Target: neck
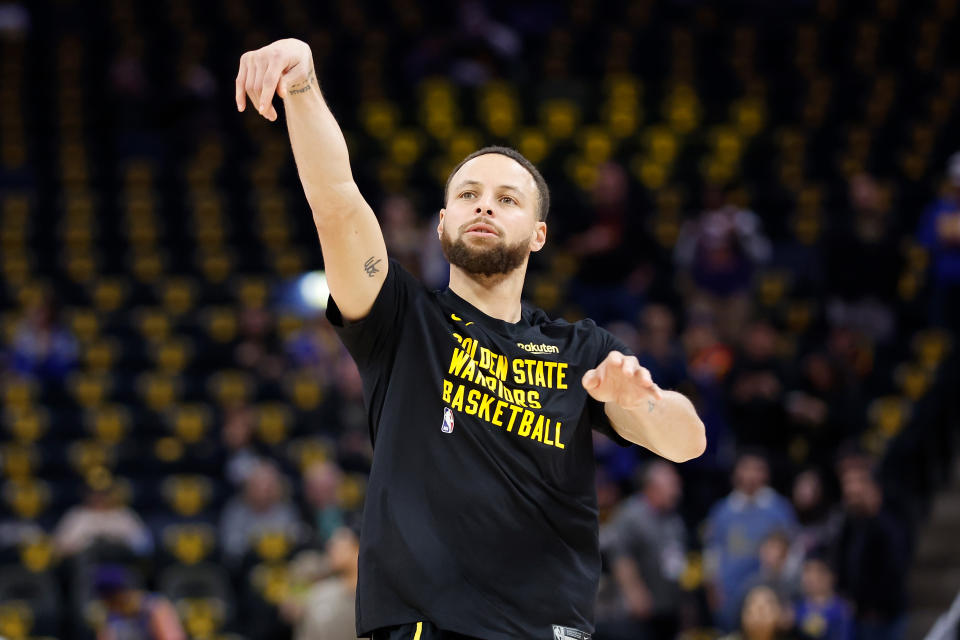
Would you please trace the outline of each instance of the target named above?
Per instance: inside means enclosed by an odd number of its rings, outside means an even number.
[[[509,273],[489,276],[480,276],[463,271],[460,267],[451,264],[450,271],[449,288],[460,297],[487,315],[509,323],[518,322],[521,318],[521,297],[527,265],[525,261],[521,266]]]

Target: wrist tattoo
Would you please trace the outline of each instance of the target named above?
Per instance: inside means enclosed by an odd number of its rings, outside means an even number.
[[[380,271],[377,266],[381,261],[381,259],[375,259],[372,256],[366,260],[364,264],[364,269],[368,277],[372,277]]]
[[[316,79],[315,73],[312,69],[310,73],[305,81],[290,88],[288,92],[291,95],[296,95],[305,93],[311,90]]]

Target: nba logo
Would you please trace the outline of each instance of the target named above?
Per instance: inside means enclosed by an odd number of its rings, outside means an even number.
[[[442,427],[441,425],[441,431],[444,433],[452,433],[454,426],[454,418],[452,410],[448,407],[444,408]]]

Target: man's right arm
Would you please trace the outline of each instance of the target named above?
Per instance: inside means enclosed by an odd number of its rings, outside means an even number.
[[[388,268],[386,247],[378,221],[353,180],[347,147],[342,133],[320,91],[309,46],[301,41],[285,39],[242,55],[236,83],[237,110],[244,111],[247,95],[256,109],[268,120],[275,121],[277,117],[272,101],[274,93],[283,99],[288,130],[300,179],[319,235],[329,290],[345,320],[359,320],[368,314],[385,280]]]

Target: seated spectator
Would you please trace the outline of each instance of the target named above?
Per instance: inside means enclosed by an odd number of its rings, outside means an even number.
[[[676,337],[674,313],[666,306],[661,304],[649,304],[641,314],[641,345],[637,355],[640,364],[648,369],[653,377],[662,388],[674,389],[687,379],[685,356],[682,348]]]
[[[356,588],[358,573],[359,533],[356,529],[344,526],[335,530],[326,545],[326,568],[329,572],[328,577],[317,582],[299,597],[290,598],[281,605],[281,612],[284,618],[294,626],[294,640],[356,640],[355,617]]]
[[[786,449],[789,433],[783,428],[784,420],[783,402],[785,381],[785,372],[778,356],[779,333],[768,320],[755,320],[745,327],[740,352],[728,379],[728,383],[731,421],[736,431],[738,444],[742,446],[760,446],[780,457]]]
[[[838,508],[830,503],[824,494],[823,481],[819,472],[814,469],[808,469],[801,472],[795,477],[792,492],[792,501],[798,522],[798,530],[792,540],[789,562],[794,572],[799,571],[805,559],[813,550],[828,547],[836,538],[841,525],[842,515]]]
[[[931,314],[934,321],[944,327],[960,327],[960,151],[950,157],[948,167],[949,192],[928,207],[923,216],[918,233],[918,241],[931,253],[933,293]]]
[[[854,604],[856,637],[861,638],[875,638],[879,640],[894,640],[904,637],[906,622],[906,583],[909,553],[905,530],[901,522],[890,513],[884,502],[883,492],[870,470],[860,466],[850,465],[841,476],[845,515],[836,550],[836,561],[839,591]]]
[[[718,319],[721,335],[726,339],[731,339],[739,333],[749,313],[750,305],[748,294],[756,268],[768,260],[770,253],[770,242],[763,233],[761,220],[755,213],[737,206],[728,200],[728,194],[714,187],[705,194],[705,209],[697,219],[689,221],[683,226],[675,247],[675,260],[680,271],[687,273],[695,290],[695,297],[710,305]]]
[[[51,299],[44,297],[36,305],[29,309],[23,319],[16,328],[11,342],[9,364],[12,370],[18,374],[35,376],[42,381],[56,383],[62,381],[75,365],[78,357],[78,346],[71,332],[59,322],[57,308]]]
[[[269,532],[282,532],[295,539],[299,532],[299,521],[295,507],[284,494],[280,473],[272,463],[261,460],[246,479],[242,494],[231,499],[224,508],[220,523],[221,545],[228,562],[239,563],[257,536]]]
[[[792,533],[795,529],[795,517],[790,503],[768,486],[769,471],[768,464],[763,455],[753,451],[742,453],[736,463],[733,474],[734,490],[711,510],[706,523],[705,547],[708,581],[708,597],[718,625],[726,631],[735,625],[740,602],[736,595],[741,593],[746,581],[760,568],[759,549],[763,540],[776,529]]]
[[[797,637],[793,631],[788,610],[784,607],[773,590],[765,586],[757,586],[750,590],[745,597],[740,618],[740,626],[738,631],[723,637],[722,640],[789,640]]]
[[[280,355],[281,351],[271,312],[264,308],[248,307],[241,312],[239,325],[240,331],[240,339],[235,349],[234,358],[236,365],[267,380],[276,380],[284,373],[284,361]]]
[[[176,611],[171,603],[163,596],[134,588],[131,577],[126,569],[120,566],[104,565],[97,570],[94,581],[94,589],[106,608],[106,618],[97,632],[97,640],[125,640],[132,639],[155,640],[185,640],[186,636]]]
[[[853,640],[853,629],[852,615],[849,605],[834,592],[835,575],[824,555],[815,552],[804,561],[802,572],[802,599],[796,604],[794,616],[798,630],[810,638],[829,640]]]
[[[625,501],[603,532],[604,546],[608,546],[613,574],[626,608],[616,626],[633,632],[619,636],[643,637],[671,639],[675,637],[679,629],[682,593],[679,581],[686,566],[686,528],[676,509],[681,496],[681,480],[672,464],[662,461],[653,461],[643,470],[641,492]]]
[[[343,479],[343,473],[335,463],[329,462],[323,462],[312,465],[306,469],[303,475],[303,483],[304,497],[308,513],[308,521],[314,526],[314,537],[319,546],[325,546],[334,531],[345,525],[345,514],[341,504],[339,494]]]
[[[153,545],[151,534],[139,516],[131,509],[120,502],[117,486],[108,471],[102,469],[91,474],[84,503],[67,510],[54,531],[54,547],[61,557],[73,556],[84,551],[96,542],[101,541],[120,544],[139,556],[152,553]]]
[[[223,466],[224,474],[228,482],[236,488],[244,485],[251,472],[256,468],[260,460],[260,456],[256,449],[253,438],[255,416],[249,407],[233,407],[225,410],[221,436],[226,458]]]
[[[776,594],[781,603],[792,603],[800,594],[799,578],[788,563],[788,555],[790,547],[790,538],[781,530],[775,530],[766,537],[759,548],[760,569],[746,580],[740,596],[741,601],[749,591],[757,586],[766,586],[772,589]]]

